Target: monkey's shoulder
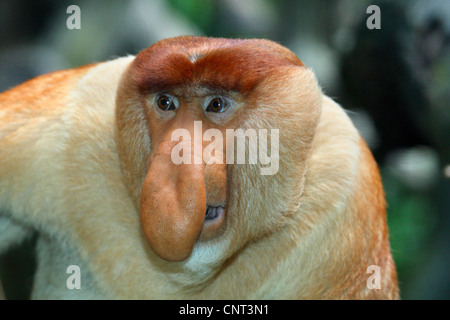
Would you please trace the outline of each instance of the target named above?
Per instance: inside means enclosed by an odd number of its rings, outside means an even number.
[[[76,82],[92,68],[96,65],[88,65],[77,68],[56,71],[38,76],[12,88],[0,94],[0,110],[11,114],[16,113],[26,113],[32,110],[44,112],[43,109],[47,109],[57,105],[55,102],[59,100],[69,92]]]

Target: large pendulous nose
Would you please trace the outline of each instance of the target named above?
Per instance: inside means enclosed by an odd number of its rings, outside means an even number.
[[[177,142],[163,141],[152,152],[150,165],[143,184],[140,206],[140,218],[145,236],[154,252],[162,258],[169,261],[182,261],[188,258],[202,229],[205,217],[206,205],[205,169],[204,163],[198,164],[175,164],[171,158],[173,148]]]

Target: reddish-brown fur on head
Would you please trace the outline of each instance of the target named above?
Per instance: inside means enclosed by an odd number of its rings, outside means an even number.
[[[180,37],[159,42],[140,53],[133,64],[135,69],[134,78],[140,90],[146,92],[158,92],[180,86],[198,86],[244,93],[251,91],[260,80],[274,69],[284,66],[301,66],[302,62],[290,51],[274,43],[265,40],[249,39],[250,40],[197,37]]]

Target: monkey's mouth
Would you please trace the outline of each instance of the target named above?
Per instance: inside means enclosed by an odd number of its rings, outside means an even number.
[[[211,221],[217,219],[218,219],[223,215],[225,208],[224,206],[208,206],[205,215],[205,221]]]
[[[205,214],[205,218],[202,231],[200,235],[199,240],[208,240],[220,236],[224,231],[226,227],[226,205],[208,205]]]

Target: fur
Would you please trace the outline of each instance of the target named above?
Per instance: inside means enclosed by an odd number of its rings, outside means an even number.
[[[142,185],[151,162],[152,140],[157,120],[148,109],[148,97],[163,82],[165,90],[173,85],[191,86],[199,82],[183,83],[182,73],[176,76],[152,72],[153,51],[145,51],[136,58],[131,56],[81,68],[44,75],[0,94],[0,251],[25,238],[28,229],[39,232],[37,255],[38,265],[32,298],[88,299],[395,299],[399,297],[395,268],[389,246],[384,195],[377,166],[368,148],[341,107],[322,93],[313,74],[286,49],[271,42],[245,42],[243,48],[217,39],[175,38],[154,45],[172,53],[174,45],[183,48],[199,42],[181,61],[185,64],[199,62],[218,46],[220,50],[210,56],[210,60],[223,65],[225,76],[214,78],[216,87],[227,76],[225,90],[236,90],[239,102],[232,123],[222,123],[221,127],[280,129],[280,169],[275,176],[262,176],[258,166],[227,165],[227,225],[223,234],[209,240],[196,242],[189,257],[180,262],[168,262],[155,254],[146,239],[139,213]],[[228,72],[235,65],[235,59],[221,60],[230,54],[237,59],[256,48],[258,56],[248,55],[255,62],[248,65],[248,76],[235,83]],[[66,286],[68,265],[80,265],[82,277],[82,289],[69,290]],[[371,265],[380,266],[382,279],[381,289],[368,289],[366,269]],[[269,54],[277,56],[284,64],[263,63]],[[251,73],[258,61],[272,72]]]

